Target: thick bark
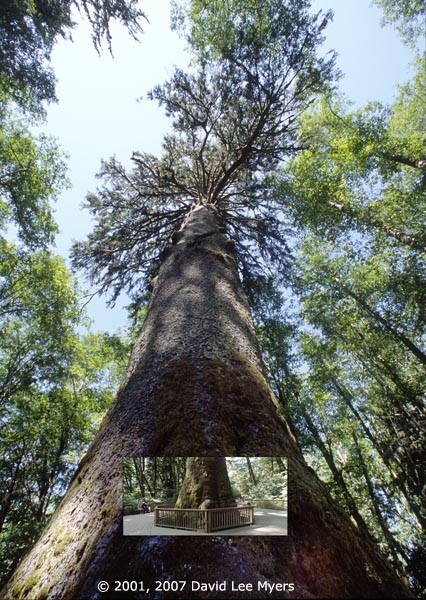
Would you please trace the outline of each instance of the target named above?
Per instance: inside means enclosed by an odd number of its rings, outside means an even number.
[[[190,212],[166,255],[154,286],[149,310],[116,401],[105,418],[99,432],[78,469],[68,491],[37,544],[21,563],[3,593],[2,598],[81,600],[100,598],[96,585],[101,579],[111,582],[111,590],[101,598],[122,598],[122,592],[113,592],[114,580],[144,580],[151,591],[131,594],[131,598],[154,598],[155,580],[228,581],[226,592],[191,592],[189,583],[183,592],[165,592],[162,597],[245,597],[240,593],[231,591],[230,581],[252,583],[257,591],[257,581],[292,582],[295,586],[294,597],[329,597],[400,598],[409,595],[388,564],[335,504],[311,469],[306,465],[284,420],[265,378],[247,302],[239,282],[231,245],[224,237],[217,211],[212,207],[199,207]],[[121,459],[132,454],[185,456],[287,456],[289,473],[289,536],[256,538],[184,537],[141,538],[122,535]],[[270,597],[266,590],[256,597]]]
[[[185,478],[176,503],[176,508],[201,508],[205,509],[224,508],[236,506],[236,502],[234,500],[224,457],[189,457],[187,460]]]

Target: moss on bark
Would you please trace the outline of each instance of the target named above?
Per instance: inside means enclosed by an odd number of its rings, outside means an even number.
[[[224,457],[188,457],[186,466],[185,478],[176,503],[176,508],[204,508],[209,509],[237,506],[234,500]]]

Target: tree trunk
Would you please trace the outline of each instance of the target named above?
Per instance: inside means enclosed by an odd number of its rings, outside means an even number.
[[[133,483],[134,479],[133,474],[133,466],[129,467],[129,463],[130,462],[127,461],[123,462],[122,472],[123,480],[123,482],[124,489],[125,489],[127,493],[133,493]]]
[[[236,506],[233,496],[226,466],[226,462],[224,457],[189,457],[187,460],[185,476],[183,484],[176,502],[176,508],[204,508],[208,509],[219,508],[224,508]]]
[[[330,380],[349,409],[356,417],[365,435],[370,441],[382,460],[388,471],[392,479],[393,483],[399,490],[405,498],[413,516],[423,530],[426,530],[426,522],[425,515],[422,513],[423,499],[414,485],[413,486],[409,477],[407,477],[407,469],[401,464],[396,455],[392,452],[392,458],[398,469],[397,474],[389,458],[389,451],[390,443],[388,439],[376,436],[370,428],[365,422],[363,418],[352,402],[352,396],[345,386],[333,379]]]
[[[249,473],[250,480],[253,485],[256,486],[257,484],[257,483],[254,472],[252,467],[251,462],[249,457],[246,457],[246,461]]]
[[[287,468],[285,463],[281,457],[277,457],[276,460],[277,465],[278,463],[279,471],[282,473],[286,473],[287,469]]]
[[[339,277],[334,277],[334,281],[351,297],[352,297],[359,306],[376,321],[380,323],[385,329],[393,335],[393,337],[403,344],[409,350],[424,364],[426,364],[426,354],[421,350],[409,339],[401,332],[396,329],[388,320],[383,317],[364,300],[341,281]]]
[[[367,488],[374,512],[388,546],[392,555],[393,560],[395,564],[400,571],[403,571],[403,566],[400,557],[404,558],[408,563],[408,557],[405,551],[393,535],[390,530],[384,517],[382,506],[371,479],[360,447],[355,433],[352,433],[352,437],[354,441],[356,451],[364,478],[366,482]]]
[[[25,556],[1,597],[15,600],[44,598],[66,600],[122,598],[123,593],[113,591],[115,580],[143,580],[151,593],[131,593],[130,598],[154,598],[156,579],[208,582],[228,581],[227,591],[214,593],[213,597],[241,597],[240,593],[231,591],[230,581],[252,583],[256,591],[259,582],[294,583],[296,598],[328,597],[401,598],[410,594],[369,540],[365,539],[331,498],[312,470],[306,465],[280,412],[265,377],[246,298],[239,282],[231,243],[226,240],[217,210],[209,205],[192,208],[166,254],[154,285],[148,313],[116,401],[107,414],[96,437],[80,465],[61,504],[34,548]],[[287,456],[289,473],[289,535],[284,537],[174,537],[146,538],[122,535],[121,459],[132,454],[151,456]],[[192,591],[190,582],[182,592],[164,592],[162,597],[212,597],[211,592]],[[101,579],[110,582],[110,593],[99,595],[96,586]],[[265,590],[253,597],[271,597]]]
[[[2,486],[1,492],[0,515],[0,532],[2,532],[5,521],[12,506],[15,494],[15,491],[19,484],[19,479],[21,475],[21,467],[25,454],[25,446],[21,450],[20,456],[15,460],[15,465],[11,465],[11,472],[6,474]]]
[[[133,462],[136,480],[139,488],[140,496],[143,499],[145,496],[144,481],[144,469],[142,464],[141,466],[141,459],[138,457],[134,457]]]

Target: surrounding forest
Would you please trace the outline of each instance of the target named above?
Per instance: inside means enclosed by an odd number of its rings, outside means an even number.
[[[180,488],[184,480],[186,457],[131,457],[123,460],[123,498],[124,514],[130,514],[137,513],[141,500],[159,503],[175,503]]]
[[[132,457],[123,460],[123,502],[124,514],[137,514],[142,501],[149,502],[154,506],[159,503],[175,504],[178,499],[188,469],[187,460],[183,457]],[[287,470],[285,458],[275,457],[226,457],[226,466],[232,490],[233,499],[240,499],[252,502],[259,506],[284,510],[287,506]]]
[[[228,0],[174,2],[174,25],[186,39],[193,58],[191,72],[175,71],[170,80],[150,92],[171,117],[172,129],[165,137],[161,157],[135,151],[132,170],[126,170],[115,158],[103,161],[100,186],[85,202],[96,223],[91,234],[72,248],[73,273],[52,249],[57,229],[53,216],[54,201],[68,184],[66,160],[58,142],[33,130],[42,123],[47,103],[55,101],[55,78],[49,61],[56,39],[71,36],[77,14],[91,23],[95,50],[112,49],[110,22],[118,20],[143,44],[143,29],[150,26],[137,0],[5,0],[0,7],[0,526],[1,584],[17,570],[4,598],[97,598],[93,585],[114,565],[116,578],[156,578],[155,555],[170,579],[188,577],[182,569],[205,552],[205,581],[229,572],[221,557],[243,561],[247,578],[291,581],[293,573],[280,570],[290,555],[298,597],[410,597],[426,597],[425,505],[426,273],[426,57],[416,49],[424,34],[425,12],[422,0],[376,0],[386,19],[417,52],[415,76],[398,90],[391,106],[373,102],[356,111],[339,93],[333,54],[321,56],[318,49],[333,15],[309,13],[309,0]],[[210,541],[191,547],[162,540],[156,546],[117,541],[121,506],[121,461],[125,455],[197,456],[206,455],[289,456],[289,532],[292,546]],[[131,324],[126,334],[91,333],[81,303],[82,291],[76,274],[79,269],[113,302],[122,292],[128,293]],[[328,560],[336,573],[314,578],[320,556],[308,553],[329,538]],[[363,560],[375,576],[365,583],[359,569]]]
[[[57,228],[53,216],[53,207],[61,191],[69,184],[64,154],[56,141],[43,134],[33,135],[32,126],[43,121],[46,103],[55,100],[55,77],[48,61],[57,36],[68,37],[72,28],[71,5],[75,6],[91,22],[95,47],[99,48],[103,40],[110,42],[109,23],[112,18],[120,18],[132,34],[141,29],[141,13],[134,2],[116,2],[114,7],[89,0],[80,2],[7,1],[0,7],[0,246],[1,250],[0,273],[0,432],[0,557],[2,584],[25,550],[33,543],[62,496],[81,457],[99,426],[100,421],[112,401],[127,364],[131,341],[121,334],[91,333],[81,305],[82,292],[75,276],[66,267],[64,258],[54,254],[53,244]]]

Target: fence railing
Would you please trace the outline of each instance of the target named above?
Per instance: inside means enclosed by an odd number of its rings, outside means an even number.
[[[254,524],[254,507],[245,507],[237,507],[213,509],[181,509],[160,507],[156,507],[154,511],[154,519],[155,526],[206,532],[206,533],[250,525]]]

